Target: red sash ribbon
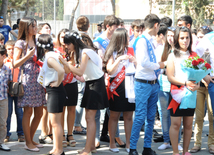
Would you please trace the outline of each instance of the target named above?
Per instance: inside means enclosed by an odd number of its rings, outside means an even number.
[[[116,91],[116,90],[118,87],[122,82],[125,78],[125,67],[124,65],[121,71],[120,71],[110,84],[110,82],[108,82],[108,85],[107,92],[108,97],[109,101],[111,97],[114,101],[113,94],[117,96],[119,96]],[[109,79],[110,81],[110,76]]]
[[[74,77],[72,72],[71,72],[69,73],[68,73],[66,77],[63,81],[63,86],[64,86],[69,83],[73,80],[73,76]]]
[[[172,97],[172,99],[167,109],[167,110],[172,109],[173,109],[173,113],[175,113],[177,109],[180,104],[181,103],[176,102]],[[181,86],[180,89],[177,85],[171,84],[171,91],[170,89],[171,93],[173,90],[183,90],[184,88],[184,86]],[[196,52],[192,52],[192,54],[188,57],[190,58],[192,58],[198,55],[197,54]]]
[[[43,62],[42,62],[38,60],[37,62],[37,56],[35,55],[34,54],[33,61],[41,67],[43,66]]]
[[[122,82],[125,78],[125,66],[123,66],[122,70],[118,73],[111,83],[110,82],[110,78],[109,76],[107,82],[108,80],[107,89],[108,100],[110,100],[111,97],[114,101],[113,94],[117,96],[119,96],[117,92],[116,91],[116,90],[118,87]],[[134,56],[134,52],[133,48],[128,48],[127,55],[131,55]]]

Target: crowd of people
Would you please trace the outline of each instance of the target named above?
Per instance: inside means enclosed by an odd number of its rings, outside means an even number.
[[[163,144],[158,147],[159,151],[172,147],[174,155],[179,155],[179,150],[184,155],[190,155],[201,150],[203,122],[206,111],[208,111],[209,123],[208,148],[210,153],[214,154],[213,112],[214,108],[214,89],[213,72],[206,76],[198,83],[187,79],[186,73],[182,71],[181,65],[184,60],[197,55],[205,59],[214,70],[214,56],[212,52],[214,45],[213,41],[214,33],[210,27],[205,26],[192,30],[192,18],[186,14],[177,19],[177,26],[172,27],[172,20],[168,17],[160,18],[154,14],[148,14],[144,20],[138,19],[134,20],[131,25],[132,35],[125,29],[123,20],[112,15],[106,16],[104,22],[97,25],[97,31],[93,36],[93,40],[89,37],[88,30],[90,22],[86,16],[79,16],[76,22],[78,31],[62,29],[56,37],[51,32],[51,27],[49,23],[39,23],[38,28],[36,19],[27,17],[20,19],[12,29],[4,23],[3,17],[0,16],[0,131],[0,150],[11,151],[5,143],[10,141],[10,135],[11,117],[14,104],[17,121],[17,133],[19,142],[25,142],[24,148],[29,151],[37,152],[45,146],[41,144],[53,144],[53,149],[47,154],[64,155],[63,147],[75,147],[79,139],[74,139],[73,134],[82,134],[87,136],[85,146],[82,150],[78,150],[78,155],[90,155],[99,151],[101,141],[109,142],[109,151],[119,153],[118,147],[122,147],[130,155],[138,155],[137,146],[140,131],[143,129],[145,133],[143,150],[142,155],[156,155],[155,151],[151,149],[153,132],[156,115],[159,115],[163,134],[162,138]],[[169,105],[175,101],[171,94],[174,88],[179,88],[184,86],[193,92],[197,90],[197,103],[192,103],[194,107],[183,109],[178,107],[174,110]],[[23,96],[14,96],[9,93],[9,82],[21,82],[25,91]],[[119,130],[118,120],[123,117],[126,142],[121,141]],[[36,131],[41,121],[41,132],[38,143],[33,140]],[[189,150],[189,146],[194,125],[194,147]],[[88,128],[83,127],[81,123],[83,112],[85,108],[85,120]],[[67,116],[67,133],[65,135],[64,120]],[[179,144],[183,134],[183,147]],[[103,118],[103,124],[100,133],[100,124]],[[193,126],[193,118],[195,114],[195,123]],[[9,31],[13,36],[9,38]]]

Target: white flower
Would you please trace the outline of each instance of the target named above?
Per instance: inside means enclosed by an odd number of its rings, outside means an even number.
[[[45,46],[46,45],[42,44],[42,48],[45,48]]]
[[[41,47],[41,45],[42,44],[38,43],[38,47]]]
[[[75,33],[72,35],[76,37],[77,36]]]
[[[67,32],[66,31],[65,35],[69,35],[71,33]]]
[[[76,38],[79,39],[80,38],[77,34]]]
[[[47,47],[50,47],[50,44],[47,44]]]

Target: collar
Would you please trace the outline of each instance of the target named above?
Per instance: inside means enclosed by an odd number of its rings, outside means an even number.
[[[150,42],[153,42],[154,38],[154,37],[149,34],[148,33],[144,31],[143,34]]]
[[[90,35],[86,32],[82,31],[78,31],[78,33],[83,33],[87,35]]]

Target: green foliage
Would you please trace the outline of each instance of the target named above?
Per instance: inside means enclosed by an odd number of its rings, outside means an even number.
[[[175,3],[175,19],[177,19],[179,15],[185,13],[186,15],[190,15],[193,19],[193,24],[195,28],[199,27],[203,25],[207,25],[205,20],[208,19],[212,19],[214,7],[212,5],[208,5],[214,0],[176,0]],[[160,8],[160,13],[171,15],[172,13],[172,1],[166,1],[164,6]]]
[[[9,6],[12,8],[16,9],[17,11],[21,10],[23,11],[27,8],[26,7],[27,0],[9,0]],[[32,7],[36,4],[36,0],[29,0],[29,7]]]
[[[34,18],[39,19],[37,20],[42,20],[42,16],[41,16],[43,12],[43,6],[44,8],[44,20],[53,20],[54,18],[54,0],[35,0],[37,1],[33,11],[34,13]],[[56,0],[56,20],[63,20],[64,8],[64,0]]]

